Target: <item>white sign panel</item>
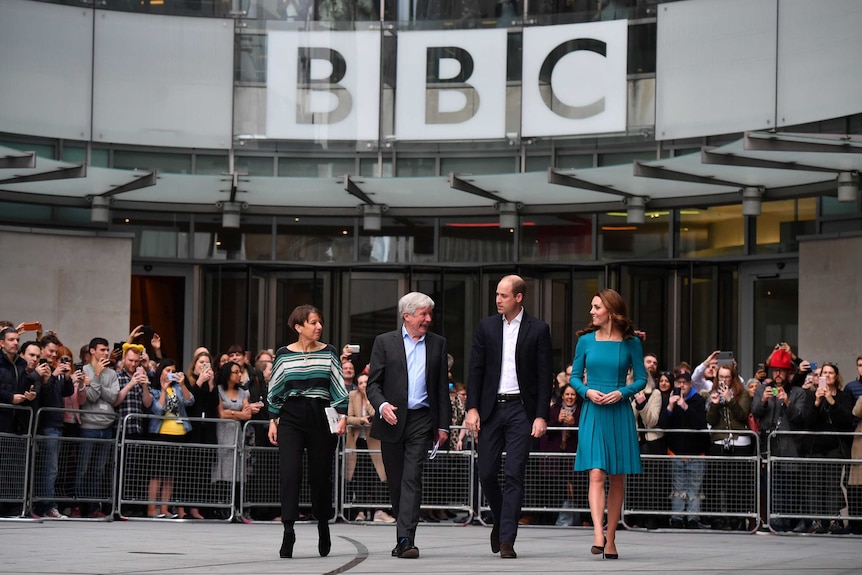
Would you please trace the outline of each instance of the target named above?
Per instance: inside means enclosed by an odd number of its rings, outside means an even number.
[[[494,30],[464,31],[459,30],[403,32],[398,35],[396,112],[395,117],[396,137],[400,140],[434,140],[503,138],[505,134],[506,70],[507,30]]]
[[[606,22],[525,28],[523,34],[522,111],[522,136],[553,136],[625,131],[626,127],[627,67],[627,42],[628,24],[626,19]]]
[[[267,109],[266,134],[268,138],[310,140],[377,140],[379,133],[380,32],[371,31],[349,32],[311,32],[269,31],[267,57]]]

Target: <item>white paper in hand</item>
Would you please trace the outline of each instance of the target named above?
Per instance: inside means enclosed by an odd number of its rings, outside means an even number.
[[[324,411],[327,418],[331,434],[332,433],[336,433],[340,417],[338,413],[334,408],[330,407],[325,407]]]

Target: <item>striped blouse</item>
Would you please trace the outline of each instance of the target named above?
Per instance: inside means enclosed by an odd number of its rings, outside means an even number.
[[[307,353],[293,351],[284,346],[277,350],[268,393],[268,404],[271,417],[278,417],[287,398],[296,396],[326,400],[341,413],[346,413],[349,402],[349,396],[343,380],[342,369],[338,353],[334,346],[328,344],[323,349]]]

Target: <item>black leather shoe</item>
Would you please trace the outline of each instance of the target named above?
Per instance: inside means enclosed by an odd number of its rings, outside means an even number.
[[[295,532],[292,531],[290,532],[285,531],[283,535],[283,540],[282,545],[280,549],[279,554],[281,558],[292,558],[293,549],[295,542]]]
[[[419,557],[419,549],[414,545],[412,540],[408,538],[403,538],[396,547],[395,552],[395,556],[399,558],[407,558],[411,559]]]
[[[500,557],[504,559],[513,559],[518,557],[513,547],[513,543],[504,542],[500,542]]]
[[[501,543],[499,537],[499,527],[498,523],[495,523],[492,528],[490,536],[490,542],[492,553],[499,553],[501,549]]]

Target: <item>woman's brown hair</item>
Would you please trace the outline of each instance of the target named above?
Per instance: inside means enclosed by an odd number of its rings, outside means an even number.
[[[738,401],[742,394],[747,392],[746,386],[743,386],[739,379],[738,374],[735,368],[732,364],[719,365],[716,374],[716,379],[719,373],[722,369],[730,371],[730,381],[729,386],[732,392],[733,397]],[[717,380],[716,385],[712,386],[714,391],[717,387]]]
[[[618,292],[612,289],[607,288],[599,291],[592,297],[599,297],[605,307],[609,312],[611,320],[614,326],[622,331],[624,339],[630,339],[635,336],[634,331],[633,323],[627,316],[627,310],[625,302]],[[597,331],[599,327],[594,325],[590,322],[586,327],[576,333],[579,337],[585,334]]]
[[[322,314],[319,309],[311,305],[306,304],[295,307],[288,319],[288,324],[291,328],[295,328],[298,325],[304,325],[312,313],[313,314],[317,314],[320,320],[321,324],[325,322]]]

